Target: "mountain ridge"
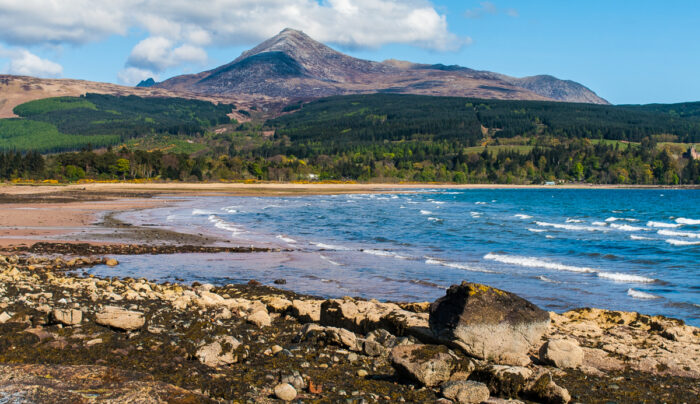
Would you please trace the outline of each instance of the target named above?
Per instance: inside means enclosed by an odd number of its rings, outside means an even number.
[[[584,85],[570,80],[561,80],[549,75],[541,75],[519,78],[486,71],[479,71],[456,65],[448,66],[440,64],[429,65],[393,60],[378,62],[355,58],[339,52],[299,31],[287,28],[275,36],[244,52],[231,62],[208,71],[195,74],[176,76],[155,85],[165,89],[211,95],[252,94],[286,98],[317,98],[334,95],[370,93],[379,92],[503,99],[548,100],[602,104],[610,104]]]

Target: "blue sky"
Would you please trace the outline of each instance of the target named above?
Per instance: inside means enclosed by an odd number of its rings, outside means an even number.
[[[300,29],[346,53],[371,60],[398,59],[424,63],[454,64],[517,76],[548,74],[582,83],[613,103],[667,103],[700,100],[700,3],[693,1],[590,1],[498,0],[489,1],[412,0],[221,0],[202,2],[187,0],[125,0],[118,2],[103,0],[64,0],[57,2],[46,0],[0,0],[0,72],[48,77],[62,77],[130,84],[150,75],[163,79],[179,74],[209,69],[233,60],[242,52],[287,26]]]

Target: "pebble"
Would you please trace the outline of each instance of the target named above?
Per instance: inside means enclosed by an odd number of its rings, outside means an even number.
[[[282,383],[275,386],[274,391],[275,396],[280,399],[284,401],[291,401],[295,399],[297,395],[296,389],[291,385],[287,383]]]
[[[271,351],[273,355],[274,355],[282,351],[284,349],[280,346],[278,345],[274,345],[271,347]]]
[[[368,372],[364,369],[359,369],[357,372],[357,376],[363,378],[367,376],[368,374]]]

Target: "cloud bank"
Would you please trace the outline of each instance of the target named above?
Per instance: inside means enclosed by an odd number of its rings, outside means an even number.
[[[103,40],[110,35],[126,35],[134,30],[145,32],[148,36],[133,48],[127,60],[123,77],[133,76],[135,69],[157,73],[169,68],[190,64],[203,64],[207,58],[205,47],[247,45],[265,39],[288,27],[302,30],[317,40],[351,48],[376,48],[389,43],[407,44],[437,51],[455,50],[469,43],[469,38],[461,38],[449,31],[445,15],[440,13],[428,0],[278,0],[212,0],[205,2],[194,2],[190,0],[62,0],[58,2],[39,0],[0,0],[0,41],[17,46],[56,44],[81,44]]]
[[[25,49],[5,49],[0,47],[0,58],[6,58],[10,60],[8,64],[0,68],[0,73],[40,77],[57,77],[61,75],[63,70],[62,66],[49,60],[41,58]]]

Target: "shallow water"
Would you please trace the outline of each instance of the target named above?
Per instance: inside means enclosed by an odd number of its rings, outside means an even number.
[[[282,197],[195,197],[167,209],[153,209],[122,217],[138,224],[157,225],[197,233],[215,233],[229,240],[231,245],[272,245],[296,250],[278,253],[121,257],[122,265],[115,268],[99,267],[92,271],[102,275],[127,275],[157,279],[223,283],[253,279],[269,284],[280,277],[287,280],[286,288],[299,292],[328,296],[350,295],[389,300],[432,300],[444,294],[445,287],[463,280],[484,283],[516,293],[547,309],[559,311],[584,306],[659,314],[685,319],[692,324],[700,326],[700,190],[567,190],[425,190],[409,194]]]

